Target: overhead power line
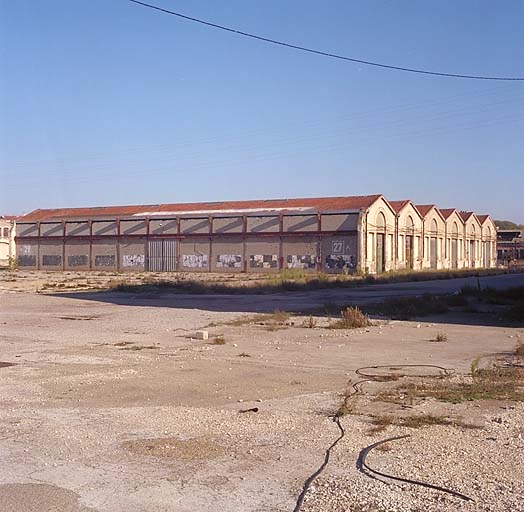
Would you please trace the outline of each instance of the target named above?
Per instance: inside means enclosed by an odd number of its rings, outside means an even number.
[[[382,68],[406,72],[429,75],[452,78],[505,81],[524,81],[524,77],[512,77],[492,76],[472,75],[447,73],[397,66],[353,58],[347,56],[321,51],[276,40],[224,26],[193,17],[186,15],[137,0],[127,0],[130,2],[193,22],[254,39],[268,43],[309,53],[341,60]]]

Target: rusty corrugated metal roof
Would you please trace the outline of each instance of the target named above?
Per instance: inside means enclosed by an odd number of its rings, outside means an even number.
[[[168,215],[179,214],[190,214],[195,211],[202,215],[207,211],[212,212],[229,211],[234,210],[240,213],[244,210],[268,211],[275,210],[284,211],[288,210],[305,209],[316,211],[337,211],[366,209],[383,196],[379,195],[338,197],[280,199],[213,202],[145,205],[114,206],[79,208],[37,209],[19,218],[20,221],[39,221],[68,218],[119,217],[127,217],[143,215],[156,215],[164,213]]]

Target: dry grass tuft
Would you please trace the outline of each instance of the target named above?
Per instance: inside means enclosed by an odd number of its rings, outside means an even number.
[[[441,379],[429,381],[403,383],[402,387],[395,388],[381,392],[375,398],[376,400],[401,404],[405,403],[406,396],[410,396],[412,400],[430,397],[441,401],[455,403],[478,400],[505,400],[524,401],[524,368],[516,366],[501,367],[497,366],[480,369],[474,360],[472,364],[472,377],[461,382],[451,381],[447,379]]]
[[[439,331],[434,339],[433,339],[429,341],[436,342],[444,342],[448,341],[448,339],[447,334],[441,331]]]
[[[314,329],[317,325],[317,319],[312,316],[310,316],[306,319],[305,319],[302,325],[302,326],[310,329]]]
[[[469,424],[457,419],[450,419],[444,416],[440,416],[429,414],[423,414],[421,415],[407,416],[403,417],[391,415],[373,416],[371,422],[373,426],[367,433],[371,435],[384,431],[389,426],[400,426],[410,428],[422,428],[428,426],[442,425],[445,426],[453,426],[465,428],[480,428],[474,425]]]
[[[331,324],[329,328],[338,329],[346,329],[363,328],[371,325],[370,318],[357,307],[348,307],[340,312],[341,318],[336,322]]]
[[[226,343],[225,337],[222,335],[216,335],[214,339],[209,342],[210,344],[215,345],[225,345]]]

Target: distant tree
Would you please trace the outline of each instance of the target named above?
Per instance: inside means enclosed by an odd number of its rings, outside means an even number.
[[[504,230],[519,230],[524,229],[524,225],[519,225],[511,221],[503,220],[494,220],[495,223],[498,228]]]

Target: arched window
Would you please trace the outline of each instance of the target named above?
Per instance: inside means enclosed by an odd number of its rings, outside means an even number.
[[[413,219],[409,214],[406,220],[406,232],[409,234],[413,234],[414,232],[414,223]]]
[[[452,236],[454,237],[458,237],[458,226],[456,222],[454,221],[452,225]]]
[[[438,227],[437,222],[434,218],[431,223],[431,232],[436,235],[438,232]]]
[[[386,220],[384,214],[381,212],[379,212],[377,216],[376,227],[377,225],[377,231],[385,231],[386,229]]]

